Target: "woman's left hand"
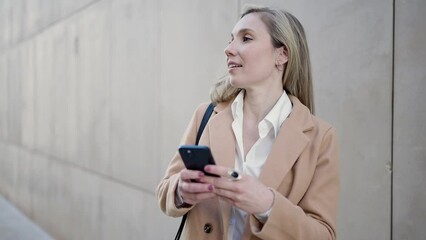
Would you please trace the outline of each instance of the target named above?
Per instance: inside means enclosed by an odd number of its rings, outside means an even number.
[[[201,182],[213,184],[214,188],[213,192],[224,200],[230,203],[236,207],[250,214],[256,214],[265,212],[272,207],[274,196],[273,192],[255,178],[249,175],[242,175],[236,180],[229,176],[229,171],[232,170],[222,166],[212,165],[207,165],[204,170],[209,173],[215,174],[222,177],[213,177],[205,176],[200,179]]]

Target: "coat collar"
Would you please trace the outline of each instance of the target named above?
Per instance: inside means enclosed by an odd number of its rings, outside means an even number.
[[[303,105],[295,96],[288,95],[293,105],[292,111],[288,117],[283,123],[273,145],[270,153],[261,172],[259,179],[265,184],[270,187],[276,188],[281,181],[278,176],[284,177],[304,148],[309,140],[304,133],[312,129],[314,125],[311,114],[308,108]],[[226,103],[220,103],[214,108],[215,114],[210,121],[209,126],[210,132],[209,140],[211,148],[217,164],[231,168],[234,168],[235,158],[235,137],[232,128],[232,120],[231,101]]]

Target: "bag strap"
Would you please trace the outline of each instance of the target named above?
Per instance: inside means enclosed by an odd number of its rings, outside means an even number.
[[[196,141],[196,145],[198,145],[199,141],[204,130],[213,112],[215,105],[212,103],[210,103],[205,112],[199,127],[197,134]],[[175,240],[179,240],[185,224],[187,217],[188,213],[185,213],[182,218],[178,231],[175,237]]]
[[[211,115],[212,115],[215,105],[212,103],[210,103],[205,112],[200,125],[199,129],[197,133],[196,142],[195,144],[198,145],[200,139],[205,127],[206,127],[207,123],[209,120]]]

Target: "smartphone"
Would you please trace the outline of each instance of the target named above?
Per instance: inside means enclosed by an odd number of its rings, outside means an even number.
[[[211,176],[220,177],[217,175],[212,174],[204,172],[204,168],[206,165],[213,164],[214,166],[215,162],[209,148],[209,147],[201,145],[184,145],[179,147],[179,152],[182,159],[187,169],[194,170],[203,171],[206,175]]]

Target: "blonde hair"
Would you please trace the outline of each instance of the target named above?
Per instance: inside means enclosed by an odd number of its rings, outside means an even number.
[[[254,13],[259,14],[260,18],[266,25],[271,36],[273,46],[277,48],[284,46],[285,51],[288,55],[288,61],[284,67],[284,72],[282,80],[284,89],[287,93],[295,96],[314,113],[313,91],[310,60],[308,47],[304,30],[302,25],[293,15],[286,11],[265,7],[251,7],[244,12],[241,17],[242,18],[248,14]],[[229,76],[226,76],[213,86],[210,96],[212,101],[216,103],[226,102],[231,100],[242,90],[231,85]]]

